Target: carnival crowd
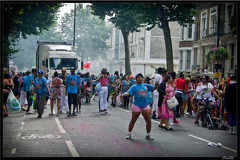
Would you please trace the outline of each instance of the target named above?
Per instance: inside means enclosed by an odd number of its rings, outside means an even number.
[[[237,82],[236,75],[230,75],[227,79],[211,78],[208,76],[199,74],[193,77],[180,73],[177,77],[177,73],[173,71],[168,71],[164,68],[160,67],[156,69],[156,74],[152,77],[145,76],[140,73],[134,76],[120,73],[116,71],[111,75],[106,68],[102,69],[99,75],[90,74],[89,72],[83,74],[72,67],[70,75],[66,73],[66,69],[62,68],[61,73],[55,72],[52,77],[48,77],[48,73],[45,73],[41,70],[33,69],[24,73],[4,72],[3,87],[3,116],[7,118],[9,113],[7,105],[8,94],[12,91],[19,101],[22,111],[26,111],[26,114],[32,114],[35,110],[38,114],[37,118],[42,118],[47,102],[50,101],[50,111],[49,116],[58,116],[63,113],[65,108],[67,116],[77,116],[76,112],[81,112],[81,107],[82,103],[86,103],[91,104],[91,101],[99,97],[99,114],[103,115],[108,113],[108,106],[110,103],[112,107],[119,107],[132,110],[132,116],[129,123],[127,139],[131,139],[131,133],[135,124],[141,112],[146,122],[146,140],[153,140],[150,134],[151,130],[151,119],[159,119],[159,127],[168,130],[174,130],[170,125],[170,119],[175,124],[180,124],[181,117],[195,117],[194,125],[200,125],[199,120],[203,121],[202,117],[204,113],[201,102],[204,98],[208,99],[209,104],[220,107],[217,111],[214,108],[211,112],[212,117],[221,115],[222,121],[226,121],[230,134],[237,135],[236,112],[236,86]],[[169,108],[167,100],[176,97],[178,104],[174,108]],[[57,111],[55,115],[53,111],[55,104]]]

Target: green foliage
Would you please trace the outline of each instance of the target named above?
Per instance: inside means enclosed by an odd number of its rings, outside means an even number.
[[[106,56],[105,54],[107,49],[109,49],[109,46],[107,46],[106,41],[109,37],[111,32],[111,28],[106,26],[106,23],[102,20],[97,17],[98,16],[93,15],[90,7],[85,7],[87,8],[83,9],[81,4],[76,6],[76,23],[75,36],[76,34],[75,40],[77,48],[77,53],[85,57],[91,57],[92,60],[96,59],[99,55]],[[69,42],[71,45],[73,38],[73,31],[74,11],[73,9],[70,13],[66,13],[61,19],[60,28],[60,33],[65,41]]]
[[[3,19],[4,29],[4,59],[5,61],[8,57],[12,58],[10,57],[15,53],[19,51],[19,49],[14,48],[14,47],[21,37],[26,38],[28,34],[29,35],[38,35],[42,34],[43,30],[48,30],[56,20],[57,17],[56,14],[58,11],[59,7],[61,7],[61,3],[45,3],[47,2],[41,3],[16,3],[6,2],[2,4],[4,9],[3,13],[4,21]]]
[[[230,56],[229,53],[226,48],[222,47],[218,47],[213,48],[207,53],[206,58],[208,63],[223,62],[223,60],[229,60]]]

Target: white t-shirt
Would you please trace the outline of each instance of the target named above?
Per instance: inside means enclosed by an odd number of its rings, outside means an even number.
[[[155,83],[158,82],[159,82],[159,85],[162,81],[162,76],[159,74],[155,74],[153,84],[155,87]],[[159,95],[158,91],[154,91],[153,94],[154,95]]]
[[[197,99],[202,99],[202,97],[204,98],[208,98],[206,99],[214,101],[214,96],[212,95],[213,85],[210,83],[209,82],[207,86],[206,86],[202,84],[203,85],[197,86],[196,91],[196,92],[200,93],[197,95]]]

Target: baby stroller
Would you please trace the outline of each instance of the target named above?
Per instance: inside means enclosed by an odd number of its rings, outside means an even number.
[[[224,130],[228,129],[227,128],[227,124],[228,123],[224,122],[223,117],[222,115],[224,111],[223,110],[222,100],[217,100],[215,103],[215,109],[213,113],[212,114],[212,120],[216,129],[217,128],[221,125],[221,129]]]

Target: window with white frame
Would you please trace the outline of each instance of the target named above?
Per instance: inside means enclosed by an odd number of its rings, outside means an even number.
[[[217,31],[217,8],[215,7],[213,8],[211,8],[210,11],[210,20],[209,33],[211,34]]]
[[[186,61],[186,70],[190,70],[191,68],[191,50],[186,50],[187,57],[186,55],[187,58]]]
[[[234,12],[233,5],[234,4],[231,4],[227,5],[227,21],[228,25],[227,23],[228,33],[230,33],[230,26],[229,26],[231,18],[233,15],[233,10]]]
[[[192,24],[188,24],[188,39],[191,39],[192,37]]]
[[[194,51],[194,62],[193,63],[195,64],[193,64],[195,68],[194,67],[194,71],[195,69],[197,65],[198,56],[197,58],[198,52],[198,48],[195,48]]]
[[[182,26],[182,35],[181,39],[184,40],[184,28],[186,27]]]
[[[180,62],[179,66],[179,70],[182,70],[183,68],[183,50],[180,50],[180,59],[179,57]]]
[[[235,47],[234,43],[231,43],[230,46],[230,57],[231,55],[230,60],[230,69],[234,69],[234,47]]]
[[[206,35],[207,21],[207,13],[205,10],[203,13],[202,11],[201,18],[201,38],[205,37]]]

